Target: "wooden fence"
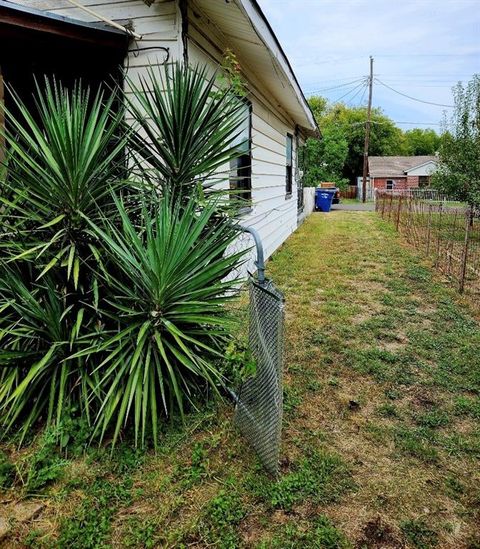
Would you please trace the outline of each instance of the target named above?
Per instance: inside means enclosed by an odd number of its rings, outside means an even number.
[[[424,198],[407,191],[377,191],[376,200],[376,211],[386,220],[392,222],[397,230],[404,235],[407,241],[414,245],[417,250],[432,259],[435,268],[450,278],[462,294],[467,289],[477,303],[480,296],[480,210],[442,199],[438,200]]]
[[[341,198],[350,199],[356,199],[357,197],[357,186],[355,185],[349,185],[344,189],[340,191],[340,196]]]

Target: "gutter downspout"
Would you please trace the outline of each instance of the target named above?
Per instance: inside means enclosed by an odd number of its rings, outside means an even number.
[[[179,6],[181,18],[181,38],[183,50],[183,61],[185,66],[188,66],[189,61],[188,50],[188,32],[189,28],[188,13],[188,0],[179,0]]]

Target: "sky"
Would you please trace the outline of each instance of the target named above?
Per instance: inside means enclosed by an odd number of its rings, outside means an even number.
[[[416,127],[439,129],[444,112],[449,113],[453,102],[452,87],[459,81],[467,82],[474,73],[480,73],[480,0],[258,0],[276,34],[307,97],[313,94],[322,95],[333,101],[340,99],[350,105],[367,104],[366,78],[369,72],[369,55],[374,57],[373,106],[379,107],[404,130]],[[418,99],[447,106],[432,105],[412,100],[393,91],[385,86]]]

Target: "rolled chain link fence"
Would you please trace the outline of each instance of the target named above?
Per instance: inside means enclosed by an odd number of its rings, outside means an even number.
[[[245,381],[234,395],[236,406],[234,422],[255,450],[265,468],[272,474],[276,476],[279,470],[283,404],[283,387],[282,382],[284,335],[284,297],[271,281],[265,278],[263,249],[261,241],[255,230],[246,227],[244,231],[252,237],[255,243],[253,250],[256,258],[253,262],[256,269],[255,275],[250,271],[248,275],[249,307],[249,346],[256,364],[256,374]]]

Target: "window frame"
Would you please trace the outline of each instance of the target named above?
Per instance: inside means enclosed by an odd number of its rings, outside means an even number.
[[[431,185],[431,180],[430,176],[426,175],[420,175],[422,176],[418,176],[418,187],[421,188],[429,188]]]
[[[290,198],[293,194],[293,151],[294,143],[293,134],[287,132],[286,137],[286,157],[285,161],[286,167],[285,182],[285,186],[286,198]],[[289,151],[289,139],[290,141],[290,159],[288,153]]]
[[[386,179],[386,190],[394,190],[395,186],[395,180],[391,179]],[[391,187],[389,187],[389,183],[391,183]]]
[[[242,97],[237,98],[248,107],[248,139],[248,153],[241,154],[230,161],[229,183],[230,201],[241,199],[244,203],[244,208],[247,209],[251,208],[252,198],[252,159],[253,109],[252,103],[248,98]],[[237,186],[239,182],[243,183],[241,187]],[[241,169],[243,173],[239,174]],[[235,171],[237,175],[233,175]]]

